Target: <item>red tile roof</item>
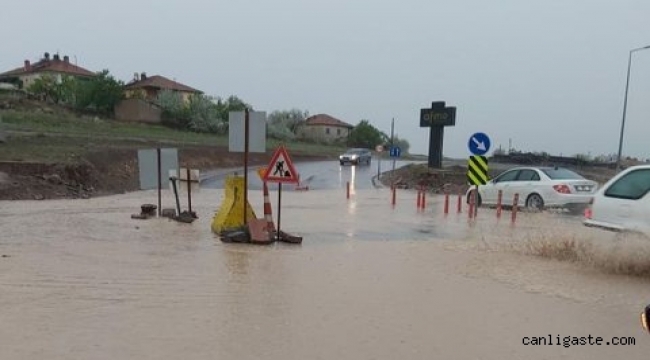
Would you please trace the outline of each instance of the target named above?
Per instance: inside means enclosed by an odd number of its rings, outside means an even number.
[[[321,125],[339,127],[350,128],[354,128],[354,126],[326,114],[319,114],[310,117],[305,120],[306,125]]]
[[[77,76],[91,77],[97,75],[95,73],[71,63],[69,61],[68,57],[59,58],[58,55],[52,58],[44,58],[35,63],[29,63],[29,61],[25,61],[25,66],[11,70],[0,74],[0,78],[5,77],[12,77],[35,73],[48,72],[62,73]]]
[[[159,75],[154,75],[137,81],[133,81],[127,84],[125,88],[128,90],[136,89],[151,88],[162,90],[171,90],[176,91],[197,93],[201,93],[203,92],[188,86],[169,79]]]

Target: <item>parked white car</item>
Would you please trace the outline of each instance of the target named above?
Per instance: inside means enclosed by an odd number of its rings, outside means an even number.
[[[585,210],[585,216],[584,225],[616,231],[627,231],[640,233],[650,237],[650,194],[650,165],[636,165],[628,168],[610,179],[596,194],[590,207]]]
[[[573,171],[559,167],[516,167],[502,173],[484,185],[479,186],[477,204],[492,206],[497,205],[499,189],[502,191],[502,204],[507,207],[512,205],[515,194],[519,194],[518,206],[524,206],[531,209],[540,210],[547,208],[564,208],[574,211],[583,211],[591,201],[598,187],[598,183],[587,179]],[[469,204],[471,192],[476,187],[471,187],[466,194]]]

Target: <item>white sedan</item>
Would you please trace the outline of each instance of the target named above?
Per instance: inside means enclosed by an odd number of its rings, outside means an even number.
[[[497,204],[499,191],[502,191],[502,206],[512,206],[515,194],[519,195],[518,206],[524,206],[531,209],[540,210],[547,208],[565,208],[575,211],[581,211],[590,203],[598,187],[597,182],[589,180],[570,170],[558,167],[518,167],[507,170],[484,185],[479,185],[478,190],[477,204],[492,206]],[[467,193],[468,204],[472,190],[477,188],[473,185]]]

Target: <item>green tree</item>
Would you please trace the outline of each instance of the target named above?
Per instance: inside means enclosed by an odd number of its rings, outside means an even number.
[[[35,95],[43,100],[57,104],[64,104],[74,106],[79,95],[79,83],[74,77],[48,74],[46,74],[36,79],[28,88],[27,91]]]
[[[187,129],[189,125],[189,115],[186,104],[184,102],[182,97],[179,93],[169,90],[163,90],[158,93],[155,103],[162,109],[162,124],[175,128],[182,129]]]
[[[95,77],[87,80],[79,80],[76,101],[76,105],[79,109],[86,110],[91,110],[105,115],[109,115],[113,114],[115,106],[124,98],[123,88],[124,84],[122,81],[116,80],[107,69],[97,73]]]
[[[368,120],[361,120],[359,124],[354,127],[349,136],[348,141],[349,146],[356,147],[363,147],[373,149],[376,145],[386,143],[387,141],[387,136],[372,125],[370,124]]]
[[[268,115],[267,121],[268,121],[267,135],[272,138],[283,140],[292,140],[296,138],[298,128],[304,123],[305,119],[309,116],[308,112],[297,109],[292,109],[290,110],[274,111]]]

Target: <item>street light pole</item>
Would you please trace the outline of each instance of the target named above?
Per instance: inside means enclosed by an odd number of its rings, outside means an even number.
[[[625,92],[624,99],[624,104],[622,118],[620,133],[618,150],[616,166],[616,172],[619,172],[621,168],[621,163],[623,140],[624,132],[626,117],[627,104],[629,88],[630,76],[632,55],[634,52],[646,49],[650,49],[650,45],[638,48],[630,50],[629,55],[628,61],[627,76]]]

